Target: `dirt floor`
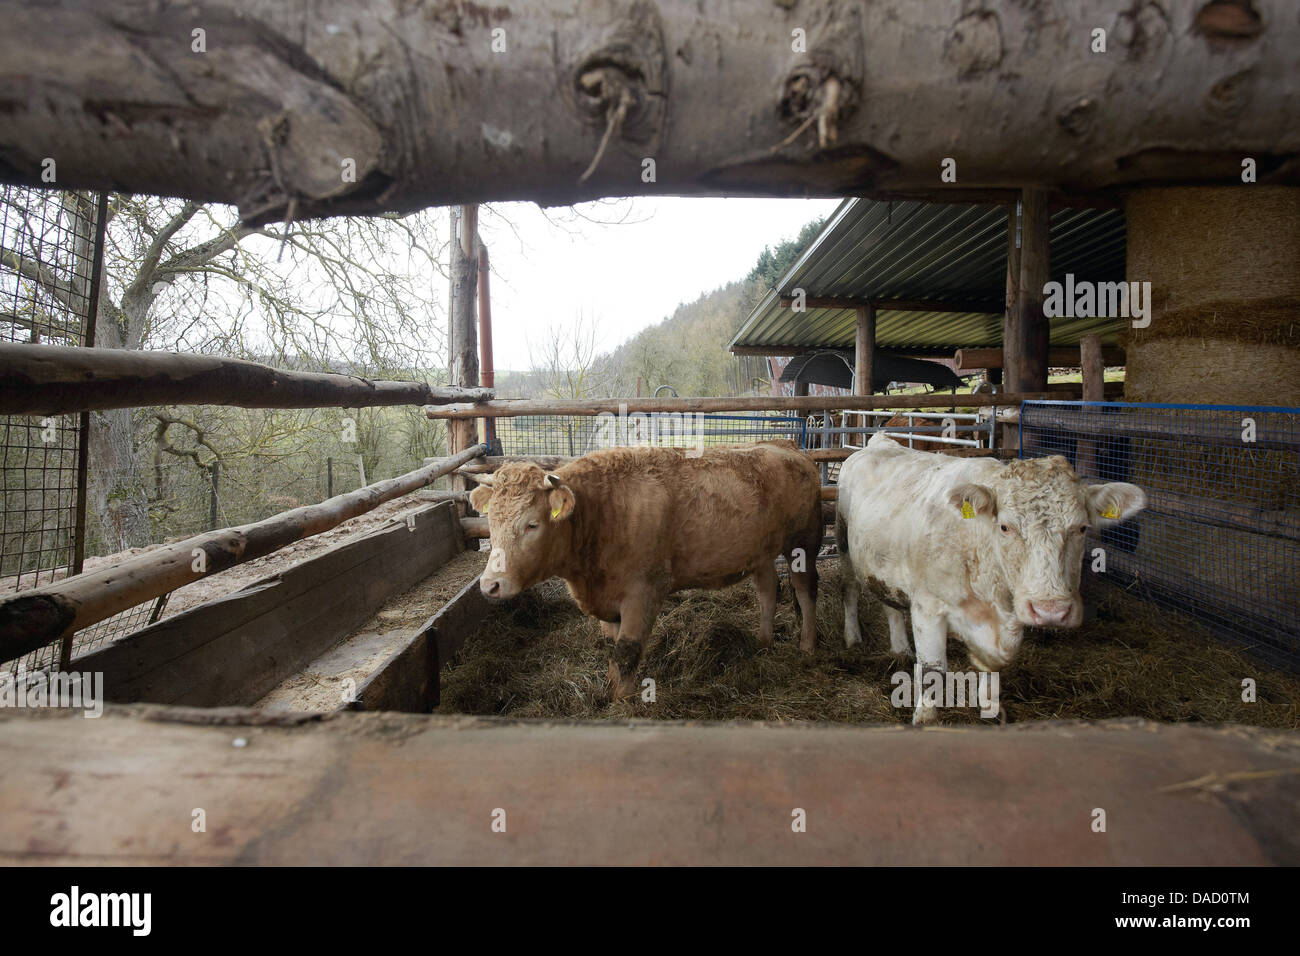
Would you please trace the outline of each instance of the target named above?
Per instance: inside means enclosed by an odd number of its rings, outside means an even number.
[[[656,681],[656,702],[610,702],[605,683],[608,649],[596,623],[574,607],[561,582],[552,580],[492,609],[456,663],[442,674],[442,712],[545,718],[615,718],[809,720],[908,723],[912,712],[890,706],[891,674],[911,666],[890,656],[885,620],[880,610],[863,610],[862,645],[844,648],[837,562],[822,561],[818,606],[819,650],[809,659],[797,650],[797,621],[788,583],[783,581],[775,647],[760,651],[756,644],[757,602],[749,582],[717,592],[687,591],[671,597],[653,632],[656,640],[639,673]],[[1300,728],[1300,677],[1264,668],[1238,649],[1229,647],[1180,617],[1133,600],[1117,588],[1101,587],[1096,618],[1074,632],[1031,631],[1018,662],[1001,674],[1000,696],[1008,721],[1136,716],[1163,721],[1224,721],[1271,727]],[[968,670],[966,654],[958,641],[949,640],[949,667]],[[943,723],[977,723],[977,711],[946,710]],[[1257,703],[1242,702],[1242,680],[1256,680]]]

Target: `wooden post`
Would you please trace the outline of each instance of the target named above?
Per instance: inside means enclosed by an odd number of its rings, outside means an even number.
[[[1043,312],[1044,288],[1050,277],[1050,260],[1049,239],[1050,217],[1046,190],[1038,187],[1026,187],[1022,192],[1022,220],[1018,298],[1019,308],[1018,379],[1010,385],[1011,390],[1020,392],[1041,391],[1047,389],[1049,337],[1049,323]]]
[[[327,498],[331,498],[334,496],[333,489],[333,461],[331,456],[327,460]]]
[[[481,384],[488,388],[494,387],[494,377],[493,340],[489,278],[490,274],[488,251],[486,246],[479,243],[477,255],[478,311],[479,325],[479,356],[481,360],[480,373]],[[484,418],[483,423],[483,432],[484,440],[490,450],[496,450],[495,426],[492,418]]]
[[[1008,219],[1007,258],[1005,312],[1001,365],[1003,369],[1005,388],[1009,391],[1015,391],[1020,378],[1020,362],[1021,318],[1020,301],[1021,219],[1022,208],[1019,199],[1011,210]]]
[[[869,303],[856,309],[857,318],[855,340],[855,393],[861,395],[870,395],[874,393],[873,382],[874,355],[876,340],[876,323],[875,304]]]
[[[451,290],[449,316],[449,385],[469,383],[479,384],[479,363],[476,342],[477,234],[477,205],[464,205],[452,217],[451,267],[450,272]],[[477,424],[475,420],[449,421],[449,453],[453,455],[476,443]],[[464,491],[467,487],[463,478],[453,476],[453,490]],[[462,514],[467,506],[461,502]]]
[[[1082,374],[1082,395],[1085,402],[1104,402],[1104,364],[1099,336],[1095,332],[1082,337],[1080,343],[1080,358]],[[1097,446],[1094,440],[1081,438],[1077,444],[1076,470],[1080,476],[1099,477],[1097,465]]]
[[[1099,337],[1095,332],[1082,336],[1080,343],[1083,402],[1104,402],[1104,359]]]

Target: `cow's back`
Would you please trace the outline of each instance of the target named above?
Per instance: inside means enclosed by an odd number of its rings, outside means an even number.
[[[948,502],[953,489],[961,484],[987,482],[1000,465],[987,459],[960,458],[912,450],[884,436],[874,436],[866,449],[855,453],[841,467],[836,507],[845,524],[845,537],[858,572],[911,594],[939,589],[958,579],[966,550],[974,546],[958,510]]]
[[[813,522],[820,523],[819,476],[816,466],[789,441],[711,448],[694,457],[679,450],[654,448],[607,449],[587,455],[561,470],[560,475],[577,493],[585,527],[580,546],[588,551],[581,558],[616,589],[646,575],[661,589],[722,586],[752,572],[762,560],[770,561]]]

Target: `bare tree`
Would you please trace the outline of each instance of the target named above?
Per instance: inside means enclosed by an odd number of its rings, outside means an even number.
[[[441,349],[435,276],[439,270],[437,217],[434,213],[294,223],[288,227],[251,228],[240,224],[234,209],[185,201],[118,195],[111,199],[96,329],[96,346],[127,349],[160,348],[251,357],[286,366],[375,373],[418,373],[437,365],[435,354]],[[226,413],[204,410],[185,415],[124,409],[93,413],[89,446],[91,508],[99,520],[104,547],[115,550],[150,543],[149,495],[141,465],[151,457],[140,452],[151,431],[157,452],[191,460],[196,470],[209,466],[207,447],[215,456],[214,426]],[[89,287],[90,235],[72,237],[80,266],[70,279],[44,267],[34,248],[47,246],[32,202],[49,202],[47,195],[15,190],[5,193],[5,233],[0,244],[0,279],[28,284],[34,293],[15,298],[27,305],[0,316],[13,330],[44,328],[47,337],[62,344],[80,344],[80,330],[50,322],[56,305],[83,312]],[[257,446],[252,437],[233,451],[249,455]],[[266,416],[266,421],[300,421],[293,416]],[[68,193],[65,202],[86,203],[90,200]]]

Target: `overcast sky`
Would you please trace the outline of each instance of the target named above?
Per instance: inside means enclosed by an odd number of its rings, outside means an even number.
[[[641,198],[577,206],[577,211],[561,209],[542,211],[533,203],[496,204],[483,214],[479,232],[488,248],[492,266],[491,291],[496,368],[520,371],[529,367],[529,335],[536,342],[550,325],[569,326],[580,313],[598,321],[600,351],[609,351],[642,329],[669,317],[678,304],[746,275],[763,249],[795,236],[806,221],[829,214],[838,204],[837,200]]]

